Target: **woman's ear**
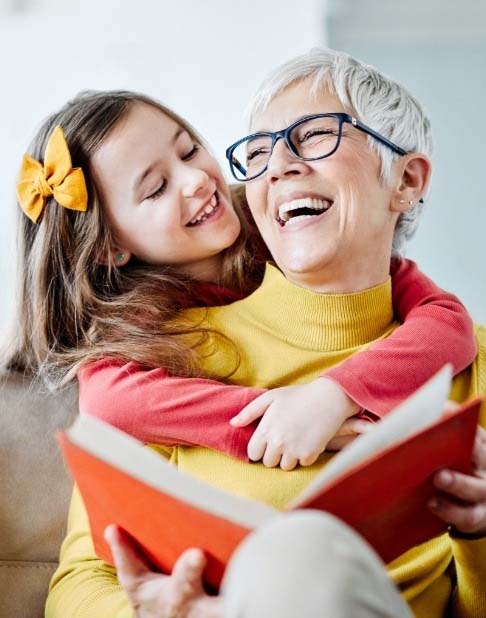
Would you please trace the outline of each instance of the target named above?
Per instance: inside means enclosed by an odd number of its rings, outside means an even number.
[[[393,194],[390,207],[393,212],[405,212],[418,203],[423,198],[428,186],[431,174],[431,163],[426,155],[419,153],[409,153],[399,160],[398,170],[397,189]]]

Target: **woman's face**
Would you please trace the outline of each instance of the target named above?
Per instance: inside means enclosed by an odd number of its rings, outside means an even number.
[[[271,156],[267,172],[261,177],[247,183],[246,190],[247,200],[258,227],[272,255],[288,279],[298,284],[311,287],[319,291],[347,292],[370,287],[383,280],[388,272],[392,240],[397,214],[390,211],[391,190],[384,187],[380,181],[380,161],[378,155],[368,146],[366,136],[350,124],[344,124],[340,147],[330,157],[315,161],[302,161],[293,156],[282,139],[278,141]],[[281,130],[303,116],[320,113],[346,112],[338,97],[322,89],[314,98],[309,96],[310,83],[307,79],[287,88],[272,101],[266,110],[253,120],[252,132]],[[322,208],[305,212],[310,215],[291,221],[292,216],[298,216],[302,211],[284,212],[293,206],[302,208],[307,200],[311,208]],[[280,219],[290,219],[284,226]]]
[[[191,276],[201,280],[216,280],[221,264],[221,252],[235,241],[240,231],[239,220],[232,206],[228,188],[218,164],[203,146],[197,144],[187,131],[157,108],[136,102],[92,157],[91,170],[116,240],[117,252],[125,254],[125,260],[132,254],[145,263],[156,265],[170,265]]]

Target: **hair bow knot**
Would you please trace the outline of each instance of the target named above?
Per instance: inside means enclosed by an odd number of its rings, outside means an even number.
[[[47,199],[52,195],[61,206],[69,209],[81,211],[87,211],[87,190],[84,175],[81,168],[72,168],[70,152],[61,127],[57,125],[47,143],[43,165],[28,155],[24,155],[17,185],[17,195],[19,203],[23,211],[35,224],[44,210]]]

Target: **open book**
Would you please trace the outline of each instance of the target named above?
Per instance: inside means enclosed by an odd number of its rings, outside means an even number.
[[[250,531],[279,515],[279,511],[263,503],[228,493],[178,470],[155,452],[119,430],[88,416],[80,416],[69,429],[59,435],[64,456],[82,495],[88,514],[96,552],[103,559],[113,565],[110,550],[103,537],[104,528],[111,523],[118,524],[132,536],[152,563],[163,572],[169,573],[180,554],[189,547],[201,547],[209,558],[204,577],[209,586],[217,588],[233,551]],[[425,504],[434,492],[430,477],[438,468],[447,467],[466,472],[470,469],[473,446],[481,400],[477,399],[462,406],[458,411],[444,415],[443,409],[450,388],[451,372],[448,366],[368,432],[361,436],[329,462],[310,484],[287,508],[311,508],[325,510],[339,517],[363,536],[386,563],[414,546],[444,531],[447,525],[431,513]]]

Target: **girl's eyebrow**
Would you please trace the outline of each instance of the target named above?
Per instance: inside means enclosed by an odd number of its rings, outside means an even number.
[[[153,170],[156,164],[152,164],[143,172],[136,178],[133,184],[133,190],[138,189],[141,184],[145,179]],[[176,130],[171,140],[171,144],[175,143],[179,136],[187,130],[179,126]]]

